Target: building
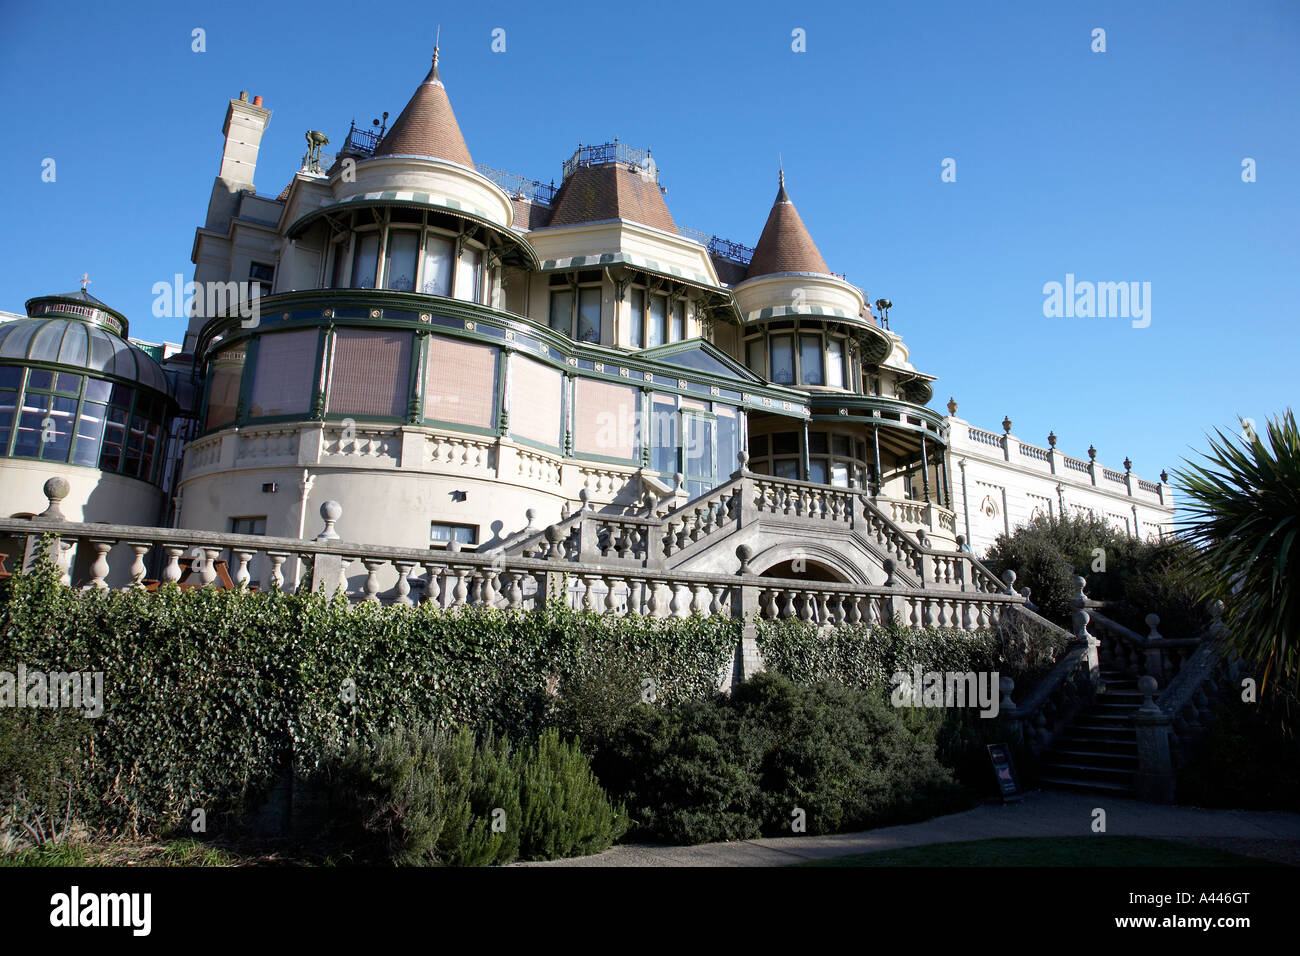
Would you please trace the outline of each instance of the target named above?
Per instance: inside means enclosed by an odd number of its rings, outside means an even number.
[[[717,506],[720,490],[743,475],[764,476],[756,513],[799,516],[811,507],[877,516],[938,551],[957,550],[960,537],[980,552],[998,534],[1036,514],[1082,507],[1108,516],[1134,534],[1162,534],[1173,518],[1170,489],[1028,444],[990,432],[930,409],[935,377],[916,368],[902,338],[888,327],[888,302],[875,303],[825,262],[777,170],[776,194],[753,248],[679,227],[666,203],[653,156],[619,142],[577,147],[552,186],[475,163],[452,107],[435,52],[432,65],[391,127],[374,132],[353,126],[336,155],[321,157],[312,133],[302,167],[273,199],[254,187],[259,145],[272,116],[259,97],[230,100],[221,163],[192,253],[197,293],[181,352],[164,357],[174,375],[170,391],[155,381],[161,434],[173,436],[175,469],[137,479],[142,520],[191,529],[302,538],[324,501],[344,502],[343,538],[391,547],[519,550],[547,526],[582,512],[646,519],[673,534],[694,501]],[[751,547],[754,572],[878,584],[889,576],[883,547],[849,519],[849,536],[814,541],[796,525],[758,522],[711,547],[668,547],[667,565],[693,571],[734,570],[736,545]],[[76,458],[65,459],[81,485],[130,496],[115,474]],[[3,481],[29,467],[26,445],[10,445]],[[0,362],[35,368],[47,358],[3,350]]]

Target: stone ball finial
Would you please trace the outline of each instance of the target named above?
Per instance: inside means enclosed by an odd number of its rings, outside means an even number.
[[[342,513],[342,506],[336,500],[327,500],[320,505],[319,513],[325,523],[324,528],[315,540],[336,540],[340,537],[335,529],[336,524]]]
[[[591,506],[590,501],[591,496],[588,488],[584,488],[579,491],[579,500],[581,504],[581,510],[590,510]]]
[[[1053,430],[1049,432],[1047,439],[1050,447],[1055,448],[1057,444],[1058,439]]]
[[[965,535],[957,534],[955,540],[958,551],[964,551],[966,548]]]
[[[921,547],[927,547],[927,539],[925,527],[919,527],[916,532],[916,536]]]
[[[553,545],[558,543],[561,539],[562,533],[558,525],[552,524],[545,529],[544,534],[547,541]]]
[[[1154,613],[1148,613],[1144,619],[1149,629],[1148,640],[1157,640],[1164,639],[1158,630],[1160,619],[1158,615]]]
[[[1153,698],[1158,688],[1158,683],[1156,679],[1149,675],[1143,675],[1137,679],[1137,685],[1139,692],[1143,694],[1144,700],[1141,710],[1149,713],[1157,709],[1155,704]]]
[[[43,486],[43,493],[48,501],[47,509],[38,517],[46,519],[59,520],[66,520],[59,503],[64,500],[70,492],[70,484],[64,477],[55,476],[48,479]]]
[[[1015,704],[1011,696],[1015,686],[1014,680],[1008,676],[1000,676],[999,681],[999,688],[1001,697],[1000,704],[1000,709],[1007,710],[1015,708]]]
[[[735,554],[741,563],[737,574],[747,574],[752,573],[748,563],[753,558],[753,550],[749,545],[741,544],[735,550]]]
[[[1004,432],[1008,434],[1011,432],[1012,426],[1012,421],[1007,415],[1002,422],[1002,427],[1004,428]]]
[[[883,568],[886,573],[886,579],[883,586],[893,586],[894,582],[894,573],[896,566],[896,562],[891,558],[885,558],[882,564]]]
[[[737,453],[737,460],[740,470],[746,470],[750,457],[748,451],[742,450]]]
[[[534,527],[538,513],[535,508],[528,508],[525,513],[527,523],[527,527]]]
[[[447,543],[447,551],[454,553],[459,553],[462,549],[462,545],[460,541],[454,537]]]
[[[674,488],[681,488],[684,482],[684,473],[679,471],[679,472],[674,473]]]
[[[1006,569],[1001,576],[1001,580],[1009,589],[1013,589],[1014,583],[1017,577],[1017,575],[1015,571],[1011,569]]]

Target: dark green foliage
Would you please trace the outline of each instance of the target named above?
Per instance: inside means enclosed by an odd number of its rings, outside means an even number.
[[[923,671],[994,671],[1013,678],[1018,686],[1027,687],[1053,664],[1070,639],[1031,618],[1008,612],[996,628],[968,633],[958,629],[905,627],[897,620],[882,626],[841,626],[825,633],[815,623],[789,619],[759,622],[758,643],[766,666],[798,683],[807,684],[829,681],[857,688],[878,688],[889,684],[892,675],[919,667]]]
[[[0,708],[0,841],[6,832],[22,843],[40,844],[59,840],[78,819],[84,749],[90,733],[90,722],[77,711]]]
[[[505,864],[518,858],[545,859],[600,852],[620,836],[626,825],[622,811],[611,806],[581,751],[548,730],[534,746],[516,751],[506,738],[488,734],[479,741],[465,728],[453,734],[429,725],[421,730],[399,728],[352,747],[328,772],[332,787],[335,818],[352,826],[352,838],[362,846],[364,857],[386,859],[403,866],[443,864],[462,866]]]
[[[967,805],[949,773],[935,758],[936,717],[931,713],[892,708],[880,694],[829,684],[798,686],[778,674],[764,673],[738,687],[730,698],[720,696],[659,710],[641,706],[594,763],[601,780],[616,797],[627,802],[638,836],[677,844],[792,834],[797,810],[803,810],[807,833],[830,833],[912,820]]]
[[[1176,792],[1179,803],[1198,806],[1248,809],[1300,811],[1300,741],[1283,728],[1283,701],[1280,694],[1266,694],[1259,703],[1234,702],[1224,707],[1206,732],[1190,764],[1179,773]]]
[[[1227,644],[1261,674],[1263,687],[1276,680],[1292,699],[1300,695],[1300,539],[1300,430],[1292,410],[1268,422],[1265,436],[1252,431],[1245,439],[1236,442],[1217,430],[1203,464],[1188,463],[1188,470],[1175,472],[1187,519],[1184,535],[1197,549],[1188,565],[1188,579],[1205,599],[1222,599],[1226,604]]]
[[[403,726],[496,727],[518,740],[531,739],[548,723],[555,702],[547,687],[564,687],[592,660],[619,653],[669,701],[711,693],[738,635],[737,624],[723,619],[653,620],[599,617],[552,606],[542,612],[388,607],[313,596],[164,587],[158,593],[74,591],[62,586],[49,566],[0,584],[0,669],[14,670],[18,661],[43,670],[103,670],[105,714],[87,723],[94,748],[82,748],[84,769],[73,804],[89,824],[115,831],[153,832],[188,823],[192,808],[205,809],[210,831],[257,805],[273,782],[291,767],[306,774],[348,743]]]
[[[623,809],[613,807],[576,742],[564,742],[555,730],[544,731],[523,760],[519,775],[520,839],[519,854],[524,859],[542,860],[597,853],[607,848],[624,833],[628,825]]]
[[[1160,632],[1167,637],[1196,637],[1204,632],[1210,620],[1196,591],[1180,581],[1175,571],[1185,556],[1185,545],[1175,539],[1153,542],[1139,540],[1111,527],[1104,519],[1091,514],[1036,518],[1010,535],[1000,535],[983,560],[997,576],[1009,569],[1017,573],[1016,588],[1030,587],[1032,600],[1042,616],[1064,628],[1072,629],[1072,601],[1078,592],[1075,576],[1086,577],[1088,598],[1106,603],[1106,615],[1145,636],[1145,615],[1156,612],[1161,618]]]

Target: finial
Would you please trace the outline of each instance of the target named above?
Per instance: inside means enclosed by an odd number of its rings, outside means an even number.
[[[783,159],[780,153],[778,154],[779,172],[778,176],[779,180],[779,185],[783,187],[784,183]]]
[[[81,290],[84,292],[86,288],[86,285],[92,281],[88,278],[88,273],[83,272],[80,280],[81,282]]]
[[[432,60],[432,66],[434,71],[436,72],[438,64],[439,54],[440,32],[440,25],[436,26],[435,39],[435,45]]]

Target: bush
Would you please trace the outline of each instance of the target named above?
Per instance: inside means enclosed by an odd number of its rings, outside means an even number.
[[[587,759],[576,743],[563,742],[556,730],[545,731],[523,761],[519,778],[520,834],[520,856],[525,859],[551,859],[597,853],[607,848],[627,830],[626,814],[622,809],[613,807],[592,771]]]
[[[1177,792],[1178,803],[1198,806],[1243,809],[1300,811],[1300,742],[1282,726],[1287,703],[1294,709],[1294,701],[1283,701],[1277,693],[1269,693],[1258,704],[1228,703],[1207,730],[1191,762],[1178,773]]]
[[[81,788],[83,749],[89,737],[90,724],[78,711],[13,709],[0,707],[0,853],[32,845],[59,842],[78,824],[83,809]]]
[[[826,683],[804,688],[774,673],[763,673],[737,688],[733,695],[657,710],[642,706],[594,764],[602,782],[617,798],[626,800],[638,836],[673,843],[692,843],[804,832],[829,833],[919,819],[969,804],[935,754],[937,719],[932,712],[892,709],[879,693]],[[797,810],[802,810],[806,831],[793,830]]]
[[[503,864],[518,858],[545,859],[600,852],[621,835],[625,826],[624,814],[610,805],[581,752],[549,731],[532,747],[513,751],[508,740],[489,733],[479,741],[465,728],[453,734],[429,725],[419,730],[401,728],[350,748],[330,773],[336,817],[351,825],[351,836],[369,857],[379,857],[401,865],[442,864],[464,866]]]
[[[1107,615],[1141,634],[1146,634],[1145,615],[1154,612],[1161,616],[1161,632],[1170,637],[1195,637],[1203,633],[1210,620],[1193,587],[1180,583],[1175,572],[1185,558],[1186,547],[1174,538],[1158,542],[1141,541],[1111,527],[1105,520],[1092,514],[1037,518],[1008,535],[999,535],[983,561],[999,576],[1009,569],[1017,573],[1016,587],[1030,587],[1032,600],[1042,616],[1068,630],[1072,628],[1072,599],[1077,595],[1076,574],[1086,577],[1088,598],[1107,603]],[[1104,552],[1105,570],[1092,571],[1099,549]]]

